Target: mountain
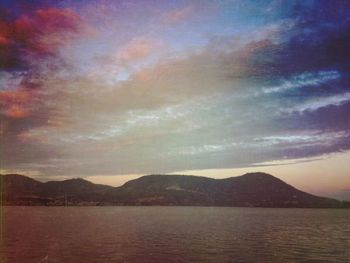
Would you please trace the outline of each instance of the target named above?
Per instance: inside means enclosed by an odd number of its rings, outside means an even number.
[[[343,202],[333,199],[315,196],[301,191],[285,183],[281,180],[268,174],[262,173],[249,173],[241,176],[224,179],[215,179],[195,176],[175,175],[151,175],[127,182],[123,186],[113,190],[114,194],[114,201],[124,204],[131,205],[190,205],[213,206],[284,207],[339,207],[350,206],[348,202]]]
[[[29,198],[33,197],[33,194],[37,192],[41,184],[42,183],[30,178],[25,176],[14,174],[9,174],[1,176],[1,193],[4,201],[11,204],[18,200],[25,198]]]
[[[281,180],[271,175],[263,173],[249,173],[241,176],[224,179],[215,179],[197,176],[177,175],[149,175],[130,181],[119,187],[94,184],[82,179],[73,179],[62,181],[54,181],[43,183],[24,176],[11,174],[2,176],[1,186],[4,204],[9,205],[62,205],[66,204],[73,205],[152,205],[207,206],[229,206],[252,207],[297,207],[340,208],[350,207],[350,202],[340,201],[333,199],[312,195],[301,191],[287,184]]]
[[[67,201],[71,204],[95,204],[104,194],[108,190],[113,189],[113,187],[111,186],[96,184],[90,182],[79,178],[60,181],[51,181],[43,183],[22,175],[14,174],[1,175],[2,178],[0,182],[1,192],[4,204],[13,205],[64,205]]]

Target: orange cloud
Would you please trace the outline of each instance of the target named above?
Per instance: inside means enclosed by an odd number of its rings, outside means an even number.
[[[26,91],[22,89],[14,91],[4,91],[0,92],[0,106],[2,109],[2,113],[7,116],[13,118],[21,118],[25,117],[30,114],[29,113],[29,105],[31,101],[31,99],[30,94]]]
[[[118,53],[118,57],[122,62],[126,63],[143,59],[151,55],[153,51],[154,51],[161,47],[162,46],[161,42],[156,40],[145,38],[138,38],[140,39],[135,39],[133,40]]]
[[[194,6],[192,5],[191,5],[184,7],[184,8],[171,11],[165,15],[165,21],[170,24],[175,24],[183,21],[189,17],[194,11]]]
[[[10,40],[4,36],[1,36],[0,34],[0,45],[8,45],[10,42]]]
[[[18,105],[11,105],[7,110],[6,108],[5,113],[8,117],[15,118],[22,118],[26,117],[29,113],[28,111],[23,108],[22,108]]]
[[[10,42],[9,35],[9,25],[3,21],[0,20],[0,46],[3,45],[3,46],[6,45],[10,44],[11,40]]]

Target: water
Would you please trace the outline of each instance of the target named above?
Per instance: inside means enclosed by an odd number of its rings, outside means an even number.
[[[3,211],[4,229],[1,254],[3,261],[8,262],[350,262],[350,210],[324,209],[282,209],[236,208],[177,207],[15,207],[4,207]]]

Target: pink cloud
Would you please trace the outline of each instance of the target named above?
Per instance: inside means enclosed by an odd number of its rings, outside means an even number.
[[[30,67],[35,63],[42,63],[37,58],[49,59],[53,56],[57,56],[59,49],[71,44],[75,40],[82,36],[89,34],[88,27],[81,17],[72,10],[67,8],[63,9],[55,8],[49,8],[45,9],[39,9],[33,12],[23,15],[12,21],[7,21],[0,19],[0,44],[1,50],[0,59],[4,66],[12,66],[19,67],[24,66],[28,70],[19,85],[11,87],[8,82],[5,90],[0,92],[0,113],[11,118],[23,118],[31,114],[34,109],[39,107],[36,103],[38,96],[37,89],[45,88],[39,84],[33,84],[31,78],[41,74],[36,67]]]

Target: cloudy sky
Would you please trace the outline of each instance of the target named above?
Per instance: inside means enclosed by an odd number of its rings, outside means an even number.
[[[302,1],[280,0],[253,1],[233,0],[202,1],[130,1],[106,1],[102,0],[80,1],[27,1],[2,0],[0,7],[0,105],[1,173],[18,172],[43,180],[76,177],[84,177],[97,182],[116,184],[139,175],[154,173],[189,173],[220,178],[252,171],[264,171],[269,172],[304,190],[332,195],[350,193],[350,73],[350,2],[333,0]]]

